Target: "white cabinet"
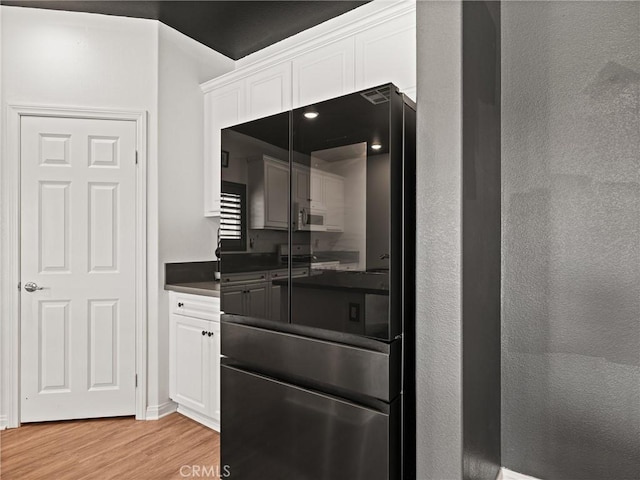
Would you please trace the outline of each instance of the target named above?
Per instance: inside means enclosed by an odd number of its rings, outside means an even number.
[[[341,177],[330,175],[325,175],[323,178],[323,187],[325,200],[326,214],[326,219],[325,224],[328,231],[340,232],[344,231],[344,215],[345,210],[344,179]]]
[[[289,110],[291,107],[291,68],[290,63],[286,62],[263,70],[249,76],[245,79],[246,99],[246,116],[247,120],[252,120]]]
[[[316,169],[312,169],[302,164],[293,164],[293,201],[301,205],[305,205],[326,211],[325,224],[327,231],[340,232],[344,231],[344,212],[345,208],[344,177]]]
[[[204,212],[205,216],[220,216],[220,176],[221,140],[220,135],[221,129],[244,121],[245,117],[245,99],[244,82],[237,82],[206,93],[204,97],[205,106],[204,111],[205,144],[204,155]]]
[[[311,169],[310,174],[310,204],[312,208],[325,208],[325,201],[324,178],[324,174],[314,169]]]
[[[328,44],[294,58],[292,62],[293,106],[295,108],[340,96],[355,91],[355,80],[354,57],[355,45],[353,36],[342,40]]]
[[[331,21],[337,25],[318,37],[309,36],[276,55],[245,64],[232,72],[200,85],[205,94],[205,154],[204,179],[205,216],[219,215],[220,167],[220,129],[236,124],[275,114],[299,107],[390,82],[395,84],[406,94],[415,100],[416,86],[416,35],[415,2],[372,2],[372,8],[379,8],[378,13],[363,18],[359,25],[341,25],[340,17]],[[311,178],[312,191],[305,197],[303,192],[294,193],[294,199],[314,197],[316,183]],[[310,183],[298,182],[299,187]]]
[[[398,86],[400,90],[415,100],[416,83],[416,25],[415,14],[407,14],[379,24],[356,35],[355,40],[356,48],[355,77],[356,75],[355,91],[391,82]]]
[[[305,165],[301,164],[293,164],[293,202],[303,205],[308,205],[314,208],[324,209],[326,207],[325,202],[325,190],[324,183],[325,173],[316,169],[311,169]]]
[[[291,73],[289,63],[268,68],[257,73],[211,90],[205,93],[204,98],[205,105],[204,112],[205,137],[204,182],[205,216],[220,216],[220,189],[221,129],[251,120],[288,110],[291,106]]]
[[[170,292],[170,398],[178,404],[178,412],[218,431],[220,430],[220,347],[219,298]]]
[[[260,157],[249,159],[248,195],[249,199],[249,229],[264,229],[287,230],[288,226],[289,164],[265,155]]]
[[[292,171],[293,179],[292,181],[293,185],[293,202],[301,205],[305,205],[311,201],[310,188],[310,173],[307,167],[294,163]]]

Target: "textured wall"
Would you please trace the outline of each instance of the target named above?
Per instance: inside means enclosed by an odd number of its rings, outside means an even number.
[[[417,140],[417,233],[416,319],[417,455],[417,478],[421,480],[462,479],[462,438],[461,253],[461,176],[462,172],[461,77],[462,8],[460,2],[417,2],[418,85]]]
[[[640,479],[640,148],[639,93],[640,68],[640,3],[606,2],[503,3],[502,15],[503,147],[503,379],[502,456],[505,467],[544,479]]]
[[[500,137],[501,132],[500,55],[500,2],[471,1],[463,3],[463,92],[462,257],[462,298],[463,398],[463,478],[470,480],[495,480],[501,465],[501,416],[500,375],[501,347],[500,343],[501,271],[501,180]]]

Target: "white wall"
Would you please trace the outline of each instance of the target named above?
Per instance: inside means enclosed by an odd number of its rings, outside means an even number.
[[[156,22],[150,20],[3,6],[2,56],[3,62],[3,103],[48,104],[75,107],[121,108],[147,110],[155,118],[157,57]],[[156,132],[152,132],[151,144]]]
[[[158,388],[158,406],[168,400],[168,353],[169,338],[168,296],[164,288],[164,262],[202,261],[213,260],[219,218],[205,218],[203,212],[204,99],[199,84],[232,70],[234,65],[233,61],[175,30],[159,23],[158,87],[158,212],[159,216],[158,289],[160,293],[157,331],[152,332],[155,339],[149,343],[158,349],[150,355],[157,355],[157,372],[150,372],[151,376],[161,379]]]
[[[152,413],[168,400],[167,304],[163,287],[163,262],[212,259],[215,222],[203,217],[202,169],[203,131],[202,98],[198,83],[232,69],[234,62],[152,20],[69,12],[2,6],[1,56],[2,62],[0,92],[3,121],[9,104],[144,111],[148,113],[148,311],[148,404]],[[173,224],[181,231],[177,236]],[[7,133],[2,131],[4,145]]]
[[[147,111],[150,121],[148,127],[148,157],[149,199],[157,197],[157,130],[155,120],[157,116],[157,23],[149,20],[2,6],[2,119],[6,114],[6,106],[10,104]],[[156,212],[149,213],[149,244],[148,255],[150,285],[157,283],[157,243]],[[149,308],[150,323],[155,322],[153,308]],[[7,132],[3,131],[5,140]]]

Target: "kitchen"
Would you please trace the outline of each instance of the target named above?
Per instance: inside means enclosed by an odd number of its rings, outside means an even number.
[[[261,91],[260,102],[267,98],[279,105],[289,65],[295,70],[311,69],[317,77],[325,66],[318,58],[333,65],[336,58],[342,62],[334,44],[324,51],[293,57],[290,64],[273,66],[245,79],[218,79],[204,86],[206,104],[239,125],[223,128],[224,123],[212,114],[208,123],[222,132],[209,138],[208,152],[221,152],[221,169],[211,168],[211,174],[220,174],[220,200],[212,199],[211,204],[220,208],[220,312],[254,321],[262,319],[274,324],[318,327],[352,334],[356,345],[361,337],[377,337],[391,341],[401,333],[402,315],[395,315],[392,327],[383,313],[404,304],[409,312],[411,304],[398,285],[390,290],[389,268],[393,250],[398,261],[411,257],[411,249],[404,250],[399,240],[410,242],[410,230],[415,223],[390,214],[401,210],[403,190],[393,186],[407,183],[406,212],[411,212],[410,178],[403,182],[405,167],[409,173],[411,162],[403,163],[402,125],[411,121],[402,117],[403,105],[416,106],[393,85],[384,85],[290,111],[251,120],[252,113],[240,119],[234,114],[241,110],[239,88],[252,93],[251,85],[268,84],[269,92]],[[228,462],[238,473],[244,468],[232,458],[224,459],[229,452],[248,458],[254,455],[238,447],[247,443],[233,437],[233,419],[239,402],[229,399],[230,392],[246,392],[246,386],[225,384],[223,372],[230,371],[225,363],[215,383],[205,388],[213,399],[208,407],[199,387],[190,392],[178,385],[180,374],[172,384],[171,398],[179,403],[178,411],[195,419],[204,414],[215,429],[219,426],[228,440],[222,443],[222,463]],[[222,321],[219,330],[207,328],[205,324],[187,322],[174,316],[175,352],[191,352],[193,363],[178,367],[194,386],[201,359],[222,354],[222,362],[233,356],[225,345],[232,335]],[[374,394],[393,404],[400,413],[401,395],[395,391],[401,378],[400,355],[392,354],[394,365],[388,366],[390,387],[386,394],[379,390]],[[324,300],[316,293],[305,299],[302,293],[312,281],[316,287],[331,278],[342,278],[340,290],[349,289],[347,302],[327,287]],[[402,435],[392,430],[380,438],[381,459],[387,456],[382,446],[387,444],[392,458]],[[381,475],[398,476],[402,468],[399,463],[369,465]],[[173,314],[196,308],[182,295],[170,301]],[[332,98],[326,84],[323,93],[304,86],[302,74],[294,85],[294,91],[312,91],[316,97]],[[361,32],[340,42],[343,49],[359,37],[373,38],[372,32]],[[247,479],[265,473],[259,465],[257,471],[239,473]],[[403,278],[404,263],[396,263],[394,278]],[[413,405],[411,381],[405,385],[406,400]],[[408,356],[402,362],[410,373],[413,359]],[[276,469],[270,473],[278,478],[291,474]],[[411,445],[411,428],[407,428],[405,441]],[[397,350],[400,340],[395,347],[379,345],[375,348]],[[332,327],[325,322],[333,317],[338,323]],[[394,412],[389,423],[400,425]],[[401,225],[410,224],[405,238]],[[268,438],[257,431],[251,438]],[[405,344],[401,351],[412,352],[413,348]],[[336,468],[346,468],[345,462],[336,462]],[[217,359],[212,371],[219,371]],[[241,411],[254,410],[249,405]],[[264,369],[266,362],[257,362]]]
[[[31,106],[141,113],[136,121],[145,126],[138,167],[147,180],[145,257],[140,267],[145,276],[144,328],[138,328],[138,383],[135,415],[160,423],[178,408],[170,398],[170,302],[165,286],[165,264],[212,262],[218,229],[214,162],[219,162],[220,141],[203,133],[206,112],[214,106],[225,114],[214,127],[220,129],[343,94],[392,81],[421,104],[418,111],[417,230],[417,401],[418,470],[424,478],[495,478],[495,465],[503,465],[502,478],[525,478],[512,470],[544,478],[636,478],[639,467],[637,461],[637,323],[629,323],[624,312],[637,319],[637,194],[631,190],[637,179],[636,126],[638,7],[637,3],[503,2],[498,13],[486,2],[418,2],[413,30],[400,20],[385,34],[358,37],[352,50],[338,40],[326,45],[327,72],[321,78],[312,67],[319,59],[311,53],[294,61],[296,45],[304,39],[313,51],[332,30],[330,24],[237,62],[197,44],[155,20],[38,10],[1,6],[2,37],[0,90],[2,98],[2,302],[2,375],[0,429],[19,425],[20,301],[16,288],[20,275],[18,128],[15,107]],[[401,55],[378,47],[395,32],[417,41],[418,64],[409,66],[418,84],[403,83]],[[267,230],[258,229],[252,238],[260,254],[278,252]],[[392,24],[395,19],[377,15],[372,5],[369,18],[376,25]],[[293,60],[283,76],[263,66]],[[319,237],[313,253],[331,251],[331,243]],[[599,300],[607,291],[613,302],[604,315]],[[337,90],[323,97],[313,98],[327,83]],[[612,276],[604,290],[599,280],[611,272]],[[314,87],[292,90],[291,82],[296,82]],[[144,456],[154,447],[141,441]],[[365,14],[351,14],[352,26]],[[3,430],[2,436],[26,428]],[[597,328],[606,320],[606,334]],[[228,171],[239,164],[230,159]]]
[[[81,106],[85,104],[106,109],[114,105],[148,112],[150,120],[146,126],[149,142],[146,149],[139,152],[139,168],[145,168],[148,181],[146,221],[149,226],[146,233],[147,329],[138,328],[137,383],[148,387],[136,390],[136,417],[149,419],[162,418],[176,410],[170,372],[176,370],[171,363],[172,317],[176,314],[164,284],[172,281],[165,265],[203,262],[213,258],[219,221],[208,194],[215,192],[213,175],[202,175],[213,165],[220,166],[220,158],[211,155],[216,136],[204,135],[203,122],[208,122],[211,95],[206,94],[206,81],[212,78],[223,80],[226,71],[231,78],[253,74],[251,69],[233,68],[232,62],[160,24],[138,19],[5,7],[3,13],[3,101],[10,105],[31,104]],[[385,53],[376,39],[381,35],[373,27],[392,33],[388,43],[411,41],[415,27],[412,4],[370,5],[367,15],[355,14],[307,33],[322,36],[308,39],[311,54],[298,55],[295,71],[311,83],[298,92],[327,98],[356,89],[355,46],[367,53],[366,45]],[[257,97],[259,101],[269,100],[272,105],[248,104],[236,121],[263,116],[270,112],[264,108],[279,108],[287,99],[282,86],[291,80],[281,76],[276,78],[276,93]],[[336,262],[331,241],[347,254],[342,260],[345,267],[356,266],[360,261],[351,245],[339,247],[340,232],[327,232],[328,238],[314,238],[314,252],[332,251],[332,264]],[[275,246],[285,243],[266,230],[258,229],[253,241],[255,251],[277,253]],[[345,78],[336,78],[333,84],[313,85],[316,70],[336,67],[343,67]],[[393,70],[407,77],[406,85],[415,85],[414,56],[410,48],[402,60],[407,65]],[[19,422],[18,404],[8,396],[16,388],[3,388],[4,405],[14,405],[5,418],[10,425]],[[357,80],[375,85],[383,77],[378,64],[371,64],[370,71],[357,70],[372,78]],[[115,88],[100,88],[99,78],[109,65]],[[282,52],[301,46],[300,39],[294,38],[287,44],[271,48]],[[90,53],[101,68],[96,70],[93,62],[78,63],[76,59],[85,58]],[[268,49],[255,57],[265,65],[282,68],[259,57],[270,53]],[[388,62],[397,62],[399,57],[387,48]],[[113,42],[110,33],[114,28],[121,32],[118,42]],[[213,339],[214,328],[203,328],[206,339]],[[9,358],[17,354],[17,348],[2,348]],[[229,161],[229,171],[240,164],[233,156]],[[328,59],[328,65],[313,66],[323,57]],[[325,43],[330,56],[316,48]],[[329,32],[341,41],[327,42]],[[388,25],[377,24],[383,17],[391,20]],[[300,97],[289,101],[308,102],[309,98]],[[22,65],[30,65],[30,73],[22,71]],[[283,65],[291,65],[292,59],[283,58]],[[146,53],[157,51],[157,61]],[[57,38],[52,33],[57,29],[64,33]],[[32,79],[27,89],[22,78]],[[94,23],[96,27],[88,31],[84,26]],[[347,230],[358,223],[352,218]],[[271,303],[264,302],[262,307],[271,309]],[[204,185],[204,192],[192,185]],[[47,287],[46,279],[37,284]],[[2,302],[6,309],[13,302]],[[45,294],[36,292],[30,299]],[[157,85],[156,92],[147,85]],[[3,375],[4,382],[13,377]],[[243,79],[235,83],[242,87]]]

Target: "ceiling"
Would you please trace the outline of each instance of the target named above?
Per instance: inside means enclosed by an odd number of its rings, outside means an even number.
[[[362,5],[369,1],[333,1],[327,0],[283,1],[133,1],[113,0],[109,1],[89,0],[0,0],[3,5],[75,11],[151,19],[156,19],[213,49],[235,60],[243,57]]]

